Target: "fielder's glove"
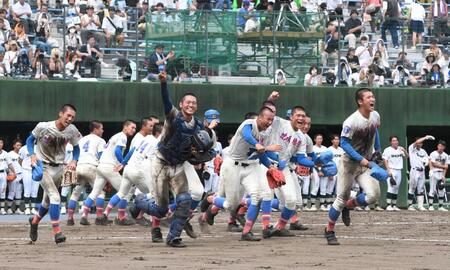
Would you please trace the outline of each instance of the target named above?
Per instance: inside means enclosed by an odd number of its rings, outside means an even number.
[[[221,164],[222,166],[223,160],[220,156],[216,156],[214,159],[213,163],[214,165],[214,172],[218,175],[220,174]]]
[[[442,190],[446,187],[445,186],[444,180],[439,180],[437,183],[436,187],[438,190]]]
[[[395,177],[390,176],[392,177],[389,177],[389,179],[391,186],[396,186],[397,184],[394,178]]]
[[[281,186],[286,184],[285,178],[283,172],[276,168],[270,168],[267,172],[266,174],[269,186],[272,189],[281,187]]]
[[[8,173],[7,177],[6,178],[7,182],[13,182],[16,178],[16,174],[14,173]]]

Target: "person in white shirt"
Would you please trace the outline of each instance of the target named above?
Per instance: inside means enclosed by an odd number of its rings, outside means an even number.
[[[325,199],[327,190],[328,178],[323,175],[323,173],[316,168],[314,168],[312,173],[313,185],[311,192],[311,206],[310,211],[317,211],[316,204],[316,199],[319,192],[319,197],[320,209],[322,211],[327,211],[325,203]],[[313,139],[314,139],[315,145],[313,146],[313,150],[316,155],[317,156],[326,151],[327,151],[327,147],[322,145],[323,139],[323,134],[316,134]]]
[[[103,30],[105,34],[107,47],[111,47],[111,41],[114,45],[117,42],[120,47],[123,43],[124,39],[124,35],[122,31],[124,30],[123,20],[118,16],[115,15],[116,11],[115,6],[111,6],[108,8],[109,16],[104,16],[101,27]]]
[[[12,10],[13,20],[17,22],[17,23],[21,22],[23,24],[26,34],[30,34],[32,27],[32,22],[31,18],[32,12],[30,5],[23,0],[20,0],[12,6]]]
[[[409,17],[410,23],[410,27],[412,31],[412,45],[411,49],[416,49],[416,44],[421,44],[422,42],[422,35],[424,32],[424,23],[426,16],[425,10],[421,3],[417,3],[417,0],[414,0],[414,2],[410,4]]]
[[[7,185],[7,174],[9,171],[14,172],[14,168],[12,162],[9,157],[7,152],[3,150],[4,143],[2,139],[0,139],[0,214],[2,215],[6,215],[7,213],[5,210],[6,187]]]
[[[16,177],[13,181],[8,181],[8,207],[7,214],[24,214],[24,212],[20,210],[22,195],[22,180],[23,176],[22,172],[22,168],[19,162],[19,151],[22,146],[22,142],[18,139],[13,141],[13,150],[8,153],[9,158],[15,171]],[[15,211],[13,209],[15,203]]]
[[[102,44],[102,42],[105,38],[103,33],[96,32],[98,31],[96,30],[100,30],[101,24],[100,20],[98,15],[94,14],[94,7],[89,5],[88,5],[86,9],[86,14],[82,15],[81,18],[81,23],[80,21],[81,29],[80,33],[82,41],[82,42],[86,42],[88,38],[89,33],[93,34],[98,41]]]
[[[22,167],[23,181],[24,196],[25,208],[25,215],[37,214],[36,207],[37,200],[39,188],[40,187],[39,182],[32,180],[31,169],[32,171],[30,156],[27,149],[26,145],[23,145],[19,151],[19,163]]]
[[[317,66],[313,65],[312,65],[309,70],[309,72],[305,75],[304,82],[304,86],[321,86],[322,84],[322,77],[318,72]]]
[[[391,146],[387,147],[383,152],[382,156],[384,161],[384,164],[387,170],[390,177],[389,181],[387,181],[388,187],[386,199],[388,205],[386,209],[388,211],[400,211],[396,204],[397,200],[398,191],[401,184],[402,179],[403,159],[404,157],[408,157],[408,153],[403,147],[399,146],[399,142],[398,137],[394,136],[390,136],[390,142]]]
[[[358,57],[360,65],[361,68],[365,68],[368,67],[371,61],[372,57],[372,49],[368,42],[368,38],[366,35],[362,35],[360,39],[360,43],[361,45],[356,48],[355,55]]]
[[[429,200],[429,211],[435,211],[433,203],[435,195],[439,196],[438,197],[438,210],[440,211],[447,212],[448,210],[443,207],[443,204],[445,196],[445,189],[446,173],[448,168],[449,158],[448,154],[444,152],[446,147],[446,141],[440,140],[437,145],[437,150],[433,151],[430,155],[430,188],[428,200]]]
[[[339,146],[340,142],[340,140],[339,135],[335,134],[334,133],[331,137],[331,141],[332,145],[328,148],[333,154],[333,162],[338,166],[340,162],[340,160],[344,154],[345,153],[343,149]],[[335,188],[337,180],[337,175],[330,177],[327,186],[326,192],[326,196],[327,210],[329,210],[334,200],[333,198],[333,194],[335,194]]]

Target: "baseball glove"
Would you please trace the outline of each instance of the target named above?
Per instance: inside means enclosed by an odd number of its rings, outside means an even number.
[[[6,178],[7,181],[10,182],[14,181],[16,178],[16,174],[12,173],[9,173]]]
[[[220,169],[223,162],[223,160],[220,156],[216,156],[214,159],[213,164],[214,162],[214,172],[218,175],[220,175]]]
[[[297,165],[295,169],[296,174],[300,176],[306,176],[310,175],[310,169],[307,167],[299,165]]]
[[[67,169],[64,169],[61,186],[63,187],[66,186],[76,185],[77,183],[77,175],[75,171]]]
[[[437,183],[436,188],[439,190],[443,190],[445,188],[445,184],[443,180],[439,180]]]
[[[267,172],[266,174],[269,186],[271,189],[278,188],[285,184],[286,184],[285,178],[283,172],[275,168],[270,168]]]
[[[107,181],[103,189],[104,192],[107,193],[113,192],[112,191],[112,185]]]
[[[389,179],[391,186],[396,186],[397,184],[394,177],[392,176],[390,177],[389,178]]]

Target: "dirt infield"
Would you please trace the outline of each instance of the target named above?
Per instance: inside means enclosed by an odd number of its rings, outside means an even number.
[[[402,211],[403,212],[372,212],[366,213],[352,212],[352,227],[344,227],[341,222],[335,227],[341,246],[327,246],[322,234],[327,220],[326,213],[302,213],[302,221],[309,226],[310,230],[303,232],[296,232],[296,237],[284,238],[274,238],[253,243],[239,241],[240,234],[226,232],[226,214],[221,214],[217,219],[217,224],[211,228],[211,234],[203,235],[197,239],[190,239],[183,233],[183,238],[188,247],[184,249],[169,248],[164,244],[155,244],[150,241],[150,229],[138,226],[126,227],[113,226],[103,227],[92,225],[88,227],[75,226],[67,227],[64,219],[62,228],[68,239],[64,245],[56,247],[51,236],[49,223],[45,222],[40,226],[39,239],[35,245],[28,244],[28,226],[23,215],[18,222],[0,222],[0,269],[183,269],[414,269],[450,269],[450,213],[422,213]],[[259,223],[254,231],[260,233]],[[167,228],[163,228],[163,233],[167,233]],[[198,231],[197,223],[193,223]]]

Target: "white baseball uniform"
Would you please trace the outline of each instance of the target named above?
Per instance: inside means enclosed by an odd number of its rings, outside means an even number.
[[[400,148],[396,148],[396,149],[390,146],[384,150],[382,155],[383,159],[387,161],[388,163],[388,167],[392,175],[391,177],[395,180],[396,184],[394,187],[390,182],[391,181],[387,181],[388,187],[388,193],[395,194],[397,195],[401,183],[402,177],[403,162],[403,158],[405,154]]]
[[[18,202],[19,204],[22,197],[22,186],[23,188],[21,181],[23,178],[23,172],[22,168],[19,163],[19,154],[14,151],[10,151],[8,154],[8,157],[10,160],[14,169],[16,175],[16,179],[12,182],[8,182],[8,200],[11,201],[15,199],[20,201]]]
[[[306,206],[310,192],[311,172],[311,170],[303,168],[303,175],[299,175],[299,178],[302,182],[302,189],[303,205]],[[313,141],[309,135],[305,133],[306,141],[306,153],[309,154],[313,152],[313,145],[314,145]]]
[[[0,208],[4,208],[4,200],[6,197],[6,190],[7,182],[6,178],[7,174],[8,166],[12,163],[9,157],[7,152],[1,149],[0,154],[0,200],[2,200]]]
[[[38,195],[39,186],[39,182],[33,181],[32,178],[31,169],[32,171],[31,163],[31,159],[26,145],[23,145],[19,151],[19,157],[22,161],[22,167],[24,195],[25,198],[30,198],[36,199]],[[31,206],[34,207],[34,205]]]
[[[210,175],[210,176],[209,180],[205,180],[205,192],[210,192],[210,191],[214,192],[214,193],[218,191],[219,185],[219,181],[220,179],[218,174],[214,172],[214,158],[213,160],[206,162],[205,165],[206,169]],[[214,147],[213,150],[222,157],[223,152],[222,154],[223,149],[222,148],[222,144],[219,142],[217,142]]]
[[[437,186],[438,181],[445,179],[445,170],[441,168],[433,167],[433,168],[430,173],[430,185],[429,198],[431,199],[435,198],[434,197],[436,193],[440,198],[444,197],[444,190],[437,190],[436,186]],[[437,151],[433,151],[430,155],[430,161],[435,163],[439,163],[440,165],[444,165],[448,164],[449,160],[449,158],[448,154],[444,152],[440,153],[436,150]]]
[[[41,185],[44,191],[42,205],[44,208],[48,208],[49,204],[60,204],[60,195],[57,188],[60,186],[67,143],[77,146],[81,135],[75,126],[72,123],[61,132],[56,126],[55,121],[51,121],[49,122],[40,122],[31,133],[36,139],[35,152],[37,159],[43,161],[43,177],[41,181]]]
[[[350,196],[354,179],[361,186],[365,193],[365,202],[369,205],[376,202],[379,198],[380,190],[379,182],[371,176],[371,169],[361,166],[359,162],[354,160],[346,152],[341,159],[338,166],[337,197],[333,204],[333,208],[341,212]],[[368,119],[363,116],[359,111],[356,111],[344,121],[341,136],[349,139],[353,149],[363,157],[369,160],[373,153],[377,128],[380,126],[380,117],[377,111],[371,112]]]
[[[332,199],[331,197],[334,192],[337,181],[338,175],[336,175],[334,176],[329,178],[328,182],[327,187],[326,193],[328,197],[328,202],[332,203]],[[339,164],[340,160],[345,153],[343,149],[339,146],[336,148],[333,146],[331,146],[327,149],[333,153],[333,162],[335,162],[336,166]]]
[[[323,176],[319,176],[316,168],[313,169],[314,180],[312,190],[311,192],[312,196],[316,196],[320,189],[320,202],[323,203],[325,202],[325,197],[327,193],[327,186],[329,181],[328,177]],[[320,147],[314,144],[313,149],[313,150],[318,157],[321,153],[322,153],[328,150],[325,146],[321,145]]]
[[[427,166],[429,161],[429,157],[426,151],[421,148],[419,149],[412,144],[408,148],[409,159],[411,168],[409,176],[410,177],[409,190],[409,194],[415,195],[414,194],[417,189],[417,195],[423,195],[424,191],[425,171],[425,166]]]

